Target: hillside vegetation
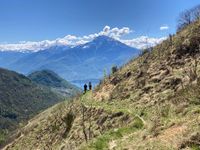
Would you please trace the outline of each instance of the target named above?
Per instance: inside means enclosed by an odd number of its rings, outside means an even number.
[[[55,92],[64,96],[69,97],[75,96],[77,94],[81,92],[81,89],[80,89],[74,85],[73,85],[59,76],[59,75],[54,72],[50,70],[43,70],[39,71],[36,71],[27,76],[29,78],[36,83],[41,85],[44,86],[48,87]]]
[[[21,136],[4,148],[9,150],[16,149],[59,149],[66,150],[70,149],[91,150],[151,150],[175,150],[179,149],[196,150],[200,149],[200,56],[200,20],[190,24],[175,35],[169,38],[149,51],[144,51],[138,58],[134,59],[110,76],[104,79],[100,85],[93,92],[89,92],[77,98],[70,102],[65,102],[57,105],[49,109],[30,120],[29,124],[21,130]]]
[[[15,72],[0,68],[0,145],[5,139],[4,135],[5,136],[11,131],[12,131],[18,127],[20,122],[21,122],[25,121],[29,119],[34,115],[47,108],[63,100],[63,97],[49,90],[49,88],[42,87],[34,83],[28,78],[23,75],[19,74]]]

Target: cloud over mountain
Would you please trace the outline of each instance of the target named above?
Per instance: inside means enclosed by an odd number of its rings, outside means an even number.
[[[100,32],[83,36],[68,35],[62,38],[58,38],[54,40],[46,40],[34,42],[30,41],[23,41],[18,43],[12,44],[0,44],[0,50],[3,51],[25,51],[23,50],[30,51],[36,51],[43,50],[49,48],[53,46],[65,45],[72,46],[76,46],[82,44],[84,44],[90,41],[99,36],[104,35],[118,40],[132,47],[139,48],[143,48],[149,46],[153,46],[159,43],[166,38],[154,38],[146,36],[142,36],[137,38],[125,40],[123,38],[124,35],[127,35],[134,31],[127,27],[117,28],[118,27],[113,28],[109,27],[111,26],[105,26]]]
[[[146,36],[140,36],[140,37],[128,40],[122,40],[120,41],[132,47],[135,47],[139,49],[142,49],[154,46],[160,43],[164,40],[166,39],[166,37],[156,38],[154,38]]]

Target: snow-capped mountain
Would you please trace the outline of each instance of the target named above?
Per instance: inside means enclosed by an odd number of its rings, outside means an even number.
[[[103,75],[103,70],[109,70],[114,65],[120,66],[125,63],[133,57],[139,53],[139,50],[128,46],[116,40],[106,36],[99,36],[92,41],[85,44],[74,47],[58,46],[37,52],[22,53],[18,52],[0,52],[0,62],[1,62],[0,66],[17,71],[21,73],[27,74],[36,70],[47,69],[53,70],[68,81],[81,80],[81,81],[93,79],[100,79]],[[15,56],[15,59],[12,57]]]

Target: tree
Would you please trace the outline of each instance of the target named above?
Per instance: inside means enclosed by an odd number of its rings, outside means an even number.
[[[200,19],[200,5],[197,5],[197,6],[191,9],[187,10],[186,10],[179,15],[178,21],[178,25],[177,30],[179,31],[181,30],[188,25]]]
[[[192,18],[191,14],[192,14],[191,10],[185,10],[187,11],[182,12],[179,17],[178,22],[178,31],[180,31],[182,29],[186,26],[192,23]]]
[[[173,36],[170,34],[169,33],[169,38],[170,44],[171,44],[173,40]]]
[[[115,65],[111,68],[112,74],[113,74],[118,71],[117,65],[116,67]]]
[[[104,80],[107,76],[107,72],[105,68],[103,74],[104,72]]]
[[[197,5],[197,6],[193,8],[193,15],[194,21],[199,20],[200,18],[200,5]]]

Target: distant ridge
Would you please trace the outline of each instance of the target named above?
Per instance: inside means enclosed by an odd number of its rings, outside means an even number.
[[[5,140],[1,139],[3,133],[7,133],[7,131],[13,131],[19,124],[21,122],[25,121],[41,111],[59,102],[63,101],[63,97],[45,87],[40,86],[31,81],[30,79],[23,75],[15,72],[0,68],[0,144]]]
[[[73,96],[77,94],[82,90],[80,89],[74,85],[73,85],[59,76],[59,75],[54,72],[50,70],[42,70],[40,71],[36,71],[28,75],[29,78],[33,81],[38,84],[52,88],[55,92],[56,91],[64,96],[68,96],[69,97]]]

